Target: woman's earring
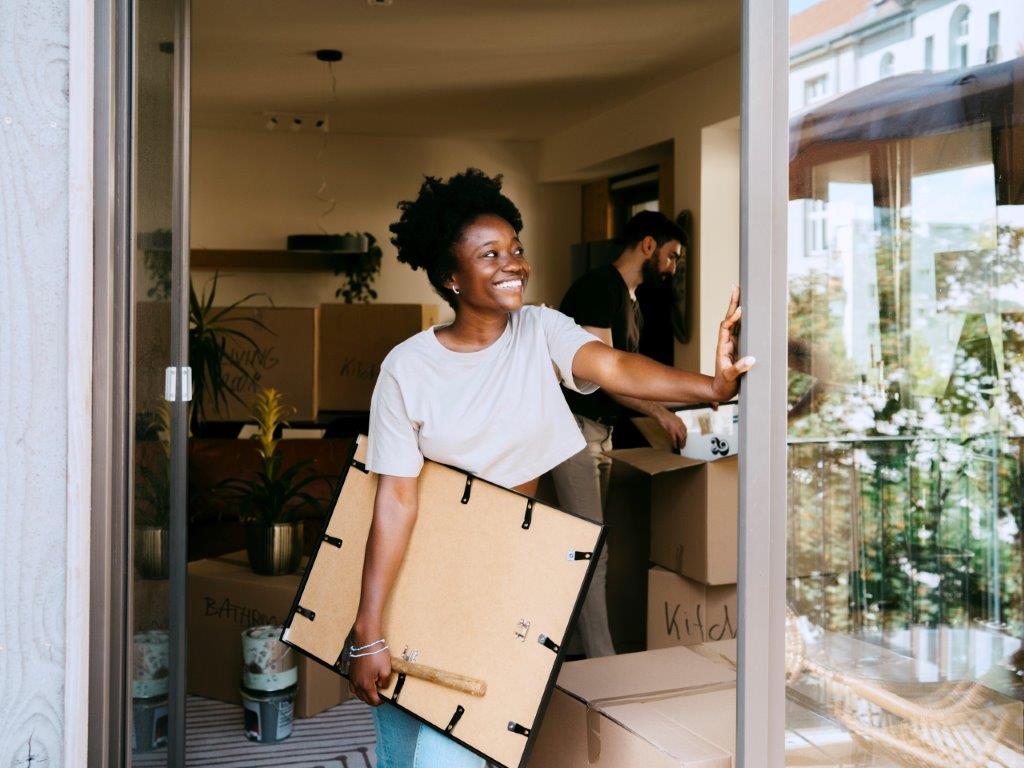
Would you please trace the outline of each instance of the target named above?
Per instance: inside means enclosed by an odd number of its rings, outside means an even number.
[[[452,290],[455,295],[459,295],[460,293],[458,286],[452,286]]]

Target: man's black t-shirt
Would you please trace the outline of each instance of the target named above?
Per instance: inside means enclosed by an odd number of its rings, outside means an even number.
[[[592,270],[575,281],[569,289],[562,301],[560,311],[572,318],[580,325],[611,329],[613,345],[616,349],[637,353],[643,320],[638,302],[630,297],[628,288],[621,274],[613,264],[607,264]],[[589,395],[584,395],[562,388],[568,403],[573,413],[595,420],[610,426],[614,424],[623,408],[601,390]]]

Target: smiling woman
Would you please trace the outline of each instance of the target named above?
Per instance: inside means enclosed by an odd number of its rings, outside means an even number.
[[[531,271],[518,235],[523,223],[517,207],[501,193],[501,179],[470,169],[445,181],[427,176],[415,201],[401,202],[402,219],[391,226],[400,261],[425,270],[434,289],[455,309],[453,323],[425,330],[395,347],[383,362],[372,399],[366,469],[379,475],[373,520],[366,547],[360,600],[351,643],[364,653],[353,655],[350,673],[351,688],[362,701],[380,707],[379,687],[386,685],[392,670],[381,619],[417,517],[418,477],[426,459],[454,466],[491,482],[534,496],[538,477],[586,447],[559,385],[586,395],[602,387],[613,393],[668,402],[718,402],[736,395],[739,376],[754,364],[750,358],[735,362],[735,334],[740,315],[737,290],[721,325],[715,376],[705,376],[663,366],[647,358],[613,349],[560,312],[541,306],[523,306],[523,291]],[[479,766],[483,760],[388,704],[375,710],[379,768],[408,765],[414,754],[418,765]]]

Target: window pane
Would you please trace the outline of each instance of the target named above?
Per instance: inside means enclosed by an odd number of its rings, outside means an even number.
[[[822,26],[804,39],[791,39],[791,82],[806,82],[816,69],[856,71],[876,82],[838,81],[829,100],[795,111],[791,119],[788,274],[789,316],[789,420],[787,540],[787,764],[792,765],[920,766],[1024,766],[1024,575],[1022,543],[1024,486],[1024,106],[1012,97],[1024,87],[1024,59],[973,67],[968,81],[954,69],[967,66],[968,9],[950,4],[851,4],[846,15],[792,0]],[[931,31],[949,26],[951,55],[946,72],[902,75],[886,82],[895,56],[925,56],[926,69],[935,66]],[[838,52],[826,43],[840,30],[856,43]],[[890,32],[902,17],[908,38],[895,41]],[[1001,13],[1024,17],[1006,0]]]

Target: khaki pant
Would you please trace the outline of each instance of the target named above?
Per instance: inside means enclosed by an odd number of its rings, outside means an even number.
[[[576,419],[587,445],[582,451],[555,467],[552,473],[560,507],[564,510],[599,523],[604,521],[604,511],[612,460],[603,454],[612,448],[612,428],[578,415]],[[593,658],[615,654],[608,623],[606,588],[608,551],[605,546],[595,566],[593,577],[579,616],[577,631],[587,657]]]

